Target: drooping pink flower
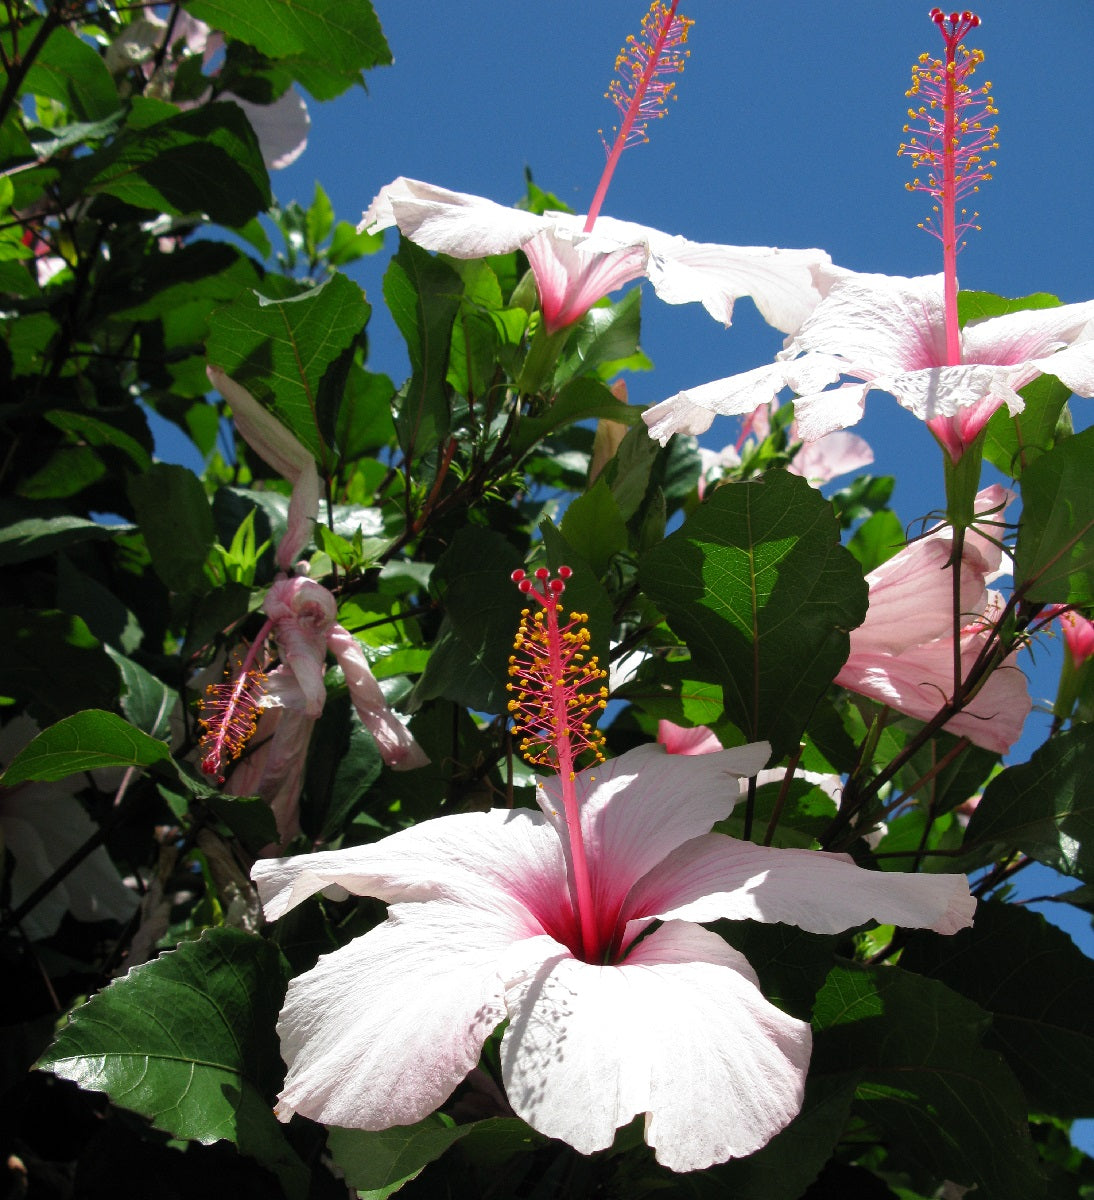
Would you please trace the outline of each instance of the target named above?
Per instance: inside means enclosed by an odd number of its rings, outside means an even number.
[[[254,753],[234,768],[226,785],[233,794],[258,794],[271,803],[283,846],[298,830],[298,804],[312,729],[324,708],[326,657],[329,650],[341,668],[352,702],[363,725],[376,741],[384,763],[396,770],[415,769],[429,761],[409,730],[389,706],[357,640],[337,622],[337,602],[329,590],[302,574],[280,575],[262,601],[267,620],[241,662],[229,669],[225,682],[209,686],[203,706],[203,770],[222,781],[225,767],[254,739]],[[218,367],[207,368],[210,380],[229,401],[240,435],[257,454],[292,483],[287,528],[274,557],[283,571],[308,568],[295,561],[311,538],[318,513],[319,483],[314,457],[280,421]],[[269,640],[275,642],[281,665],[267,674],[259,670]]]
[[[559,772],[536,788],[539,809],[457,814],[425,822],[369,846],[258,863],[252,872],[271,920],[315,893],[371,895],[389,903],[388,919],[291,982],[278,1027],[288,1072],[277,1113],[285,1121],[295,1112],[339,1126],[376,1130],[419,1121],[444,1102],[476,1064],[486,1037],[505,1019],[500,1069],[509,1104],[530,1126],[587,1154],[610,1146],[618,1128],[644,1113],[646,1141],[673,1171],[693,1170],[759,1149],[800,1109],[811,1046],[809,1027],[767,1002],[746,959],[698,923],[723,918],[789,922],[814,932],[835,932],[873,919],[952,932],[969,924],[974,904],[964,877],[885,874],[858,869],[846,856],[754,846],[708,831],[734,807],[741,777],[759,772],[770,750],[762,743],[709,754],[671,755],[649,744],[575,773],[575,756],[602,747],[591,721],[605,695],[580,613],[563,625],[564,567],[553,580],[543,567],[530,580],[519,570],[513,577],[535,607],[524,611],[511,662],[513,715],[525,754]]]
[[[785,387],[796,393],[795,412],[801,438],[811,442],[860,421],[869,391],[883,390],[925,422],[940,417],[961,418],[955,427],[963,440],[971,437],[1003,403],[1013,415],[1025,407],[1018,390],[1042,374],[1054,375],[1080,396],[1094,396],[1094,301],[1012,313],[968,323],[961,331],[960,364],[948,365],[942,276],[907,278],[846,273],[835,277],[829,292],[772,364],[679,393],[642,414],[652,436],[664,443],[675,432],[702,434],[717,415],[749,414],[761,404],[774,401]],[[859,381],[830,387],[843,377]]]
[[[557,213],[535,214],[499,205],[487,199],[402,177],[381,189],[370,205],[358,228],[374,233],[394,226],[420,247],[466,260],[523,249],[541,232],[550,231],[577,250],[608,257],[613,271],[635,251],[645,255],[644,272],[661,300],[671,304],[700,302],[713,318],[729,326],[736,298],[751,296],[765,321],[784,332],[794,332],[822,297],[814,273],[831,259],[821,250],[783,250],[765,247],[738,247],[692,241],[637,224],[600,216],[590,234],[584,232],[587,216]],[[588,260],[576,259],[574,263],[587,271]]]
[[[835,680],[838,684],[924,722],[934,717],[953,694],[954,681],[952,529],[941,526],[894,555],[868,575],[869,606],[865,622],[850,633],[851,654]],[[946,730],[993,751],[1005,752],[1018,738],[1032,706],[1025,674],[1010,660],[995,670],[970,703],[944,725]],[[976,660],[1002,607],[1001,597],[985,585],[1002,571],[1002,549],[973,527],[966,536],[960,566],[960,607],[963,621],[959,641],[960,663],[965,674]],[[983,514],[1001,512],[1011,494],[996,484],[977,495],[976,510]]]

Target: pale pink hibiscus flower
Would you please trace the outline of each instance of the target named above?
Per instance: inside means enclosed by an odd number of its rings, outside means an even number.
[[[530,1126],[587,1154],[611,1146],[617,1129],[643,1113],[646,1139],[661,1163],[680,1172],[754,1152],[790,1122],[800,1108],[811,1047],[809,1026],[767,1002],[746,959],[700,923],[723,918],[787,922],[826,934],[875,920],[952,932],[970,924],[974,905],[964,877],[884,874],[859,869],[845,856],[761,847],[709,831],[734,808],[742,777],[758,773],[770,753],[765,742],[708,754],[670,755],[650,744],[581,771],[572,769],[578,753],[600,754],[602,739],[591,723],[605,700],[603,678],[578,612],[565,625],[561,597],[571,570],[561,566],[555,579],[542,567],[532,581],[516,571],[513,579],[528,598],[511,661],[510,711],[525,756],[558,772],[537,784],[538,811],[523,809],[457,814],[422,823],[372,845],[256,864],[253,873],[269,919],[275,919],[314,893],[372,895],[390,904],[387,921],[328,956],[292,982],[277,1026],[288,1071],[277,1113],[286,1121],[295,1111],[329,1124],[372,1130],[418,1122],[442,1104],[475,1067],[486,1037],[507,1020],[500,1048],[502,1082],[510,1105]]]
[[[866,396],[872,389],[886,392],[923,421],[954,417],[954,432],[945,443],[952,456],[958,441],[966,445],[1004,403],[1013,415],[1025,407],[1018,390],[1042,374],[1054,375],[1080,396],[1094,396],[1094,301],[1018,312],[968,323],[960,332],[961,362],[948,366],[943,276],[907,278],[847,273],[835,276],[827,295],[772,364],[679,393],[642,414],[652,436],[664,443],[675,432],[699,434],[708,429],[715,415],[750,414],[759,404],[774,401],[785,387],[796,393],[795,412],[801,438],[810,442],[855,424],[863,415]],[[936,435],[944,439],[948,426],[931,424]]]
[[[1094,654],[1094,622],[1074,610],[1062,605],[1056,605],[1045,611],[1041,616],[1055,618],[1058,622],[1067,652],[1075,669],[1081,668]]]
[[[931,721],[952,695],[954,683],[952,528],[941,526],[894,555],[865,577],[869,587],[869,607],[864,623],[850,633],[851,654],[834,682],[921,721]],[[1003,753],[1017,740],[1032,706],[1025,675],[1011,660],[996,668],[972,700],[943,727],[981,747]],[[1000,595],[985,585],[1004,572],[1003,550],[974,526],[965,535],[960,570],[960,608],[963,622],[958,646],[963,674],[975,663],[1003,606]],[[979,493],[975,508],[987,521],[997,517],[1013,496],[997,484]]]
[[[755,846],[708,831],[731,811],[739,793],[736,777],[758,772],[769,750],[761,743],[712,754],[674,757],[648,745],[578,774],[575,782],[593,887],[599,945],[586,955],[577,922],[558,779],[541,781],[537,794],[540,810],[496,810],[437,818],[368,846],[256,863],[253,875],[271,920],[316,892],[375,896],[391,905],[385,923],[330,955],[292,982],[278,1025],[288,1074],[277,1110],[283,1121],[296,1111],[325,1123],[370,1130],[417,1122],[442,1104],[475,1066],[485,1038],[507,1018],[501,1049],[502,1078],[510,1105],[530,1126],[587,1154],[611,1145],[616,1129],[645,1113],[645,1138],[665,1166],[684,1172],[755,1151],[789,1122],[800,1108],[811,1046],[809,1027],[765,1001],[748,961],[699,923],[723,918],[786,922],[817,933],[834,933],[872,920],[951,932],[970,924],[974,904],[962,876],[884,874],[858,869],[847,856]]]
[[[661,300],[673,304],[699,302],[717,320],[729,326],[736,298],[750,296],[766,321],[783,332],[794,332],[822,297],[814,273],[831,259],[823,251],[730,246],[696,242],[637,224],[599,216],[591,232],[585,232],[586,216],[557,213],[536,214],[499,205],[487,199],[402,177],[381,189],[364,215],[358,228],[373,233],[394,226],[418,246],[465,260],[524,249],[536,275],[543,309],[576,320],[601,295],[645,274]]]

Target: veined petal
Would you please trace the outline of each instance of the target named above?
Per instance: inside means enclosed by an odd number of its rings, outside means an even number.
[[[443,903],[395,906],[385,923],[318,961],[316,967],[291,981],[277,1027],[288,1072],[277,1109],[278,1118],[286,1122],[295,1111],[323,1123],[369,1130],[414,1123],[438,1108],[477,1063],[484,1040],[505,1015],[498,966],[512,945],[526,935],[510,914],[478,911]]]
[[[458,192],[401,176],[380,191],[364,214],[357,230],[375,233],[395,225],[403,234],[422,248],[466,259],[510,252],[553,223],[545,217],[500,205],[482,197]]]
[[[855,435],[837,430],[816,441],[804,443],[801,449],[794,455],[788,468],[789,473],[803,476],[812,486],[819,486],[840,475],[854,471],[871,464],[874,460],[873,452],[867,441]]]
[[[1094,342],[1094,300],[1080,303],[1035,310],[1024,310],[971,322],[962,329],[962,350],[964,361],[1004,365],[1015,365],[1042,359],[1066,348]],[[1044,366],[1042,370],[1054,374],[1052,367]]]
[[[809,1026],[786,1015],[763,999],[747,961],[715,934],[684,922],[671,922],[647,936],[621,966],[589,965],[560,952],[507,979],[505,996],[510,1022],[502,1043],[502,1067],[509,1103],[532,1127],[587,1154],[609,1146],[618,1128],[640,1113],[646,1113],[646,1139],[661,1163],[675,1171],[695,1170],[759,1149],[799,1111],[811,1046]]]
[[[1016,390],[1032,380],[1039,372],[1036,367],[1008,369],[992,365],[970,363],[956,366],[939,366],[876,378],[872,387],[888,392],[903,406],[920,419],[926,421],[941,417],[953,417],[963,409],[993,399],[996,407],[1006,404],[1012,415],[1024,410],[1024,403]]]
[[[937,366],[946,362],[943,284],[942,275],[913,278],[853,273],[836,279],[824,301],[800,329],[785,353],[816,352],[837,355],[845,361],[847,373],[864,380]]]
[[[209,365],[206,370],[209,380],[230,404],[237,428],[247,444],[270,466],[291,483],[295,483],[306,463],[310,461],[314,469],[314,457],[279,420],[253,397],[249,391],[234,381],[220,367]]]
[[[1056,377],[1079,396],[1088,397],[1094,396],[1094,338],[1076,345],[1062,349],[1049,356],[1035,360],[1034,365],[1042,372]]]
[[[482,813],[452,814],[410,827],[370,845],[257,862],[251,871],[269,920],[273,920],[318,891],[371,896],[388,902],[441,899],[475,908],[525,912],[525,919],[534,927],[539,912],[548,921],[551,914],[569,909],[564,857],[556,830],[542,814],[528,810],[494,810]]]
[[[272,104],[255,104],[234,95],[229,96],[244,112],[257,138],[265,165],[272,170],[282,169],[292,164],[306,150],[310,121],[305,101],[294,87],[290,87]]]
[[[857,867],[848,856],[804,849],[775,849],[711,833],[683,845],[640,881],[627,901],[627,912],[636,919],[651,917],[703,922],[719,919],[752,919],[768,923],[788,923],[812,933],[832,934],[872,921],[951,934],[972,924],[975,905],[964,875],[906,874],[870,871]]]
[[[763,742],[697,756],[669,755],[660,744],[644,744],[618,757],[578,773],[575,782],[586,853],[590,864],[596,913],[613,918],[633,884],[676,847],[709,830],[715,822],[727,816],[740,796],[739,779],[759,772],[770,756],[770,744]],[[560,782],[557,777],[540,781],[536,796],[542,808],[561,830],[563,822]]]

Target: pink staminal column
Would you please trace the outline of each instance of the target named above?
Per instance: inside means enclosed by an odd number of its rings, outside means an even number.
[[[606,95],[616,106],[622,117],[611,145],[605,140],[607,161],[588,213],[584,231],[591,232],[601,208],[617,164],[625,149],[648,141],[647,126],[650,120],[663,117],[666,111],[666,102],[673,92],[676,84],[670,77],[682,71],[690,51],[682,49],[694,20],[676,14],[678,0],[654,0],[642,23],[640,35],[630,35],[615,62],[616,78],[612,80]]]
[[[589,652],[590,638],[586,625],[587,614],[571,612],[565,625],[560,621],[565,612],[560,601],[573,570],[561,565],[553,579],[546,568],[538,568],[530,578],[520,569],[511,575],[521,593],[538,602],[538,609],[524,608],[509,665],[509,712],[520,740],[519,749],[529,762],[551,768],[559,775],[573,878],[574,899],[586,961],[598,961],[601,953],[588,861],[583,840],[575,782],[577,759],[587,752],[603,762],[603,737],[593,724],[607,702],[606,673]]]
[[[266,675],[257,665],[274,626],[272,619],[267,619],[242,660],[237,660],[226,669],[223,682],[209,684],[202,699],[199,721],[203,731],[200,742],[204,752],[200,768],[219,784],[225,782],[224,771],[227,764],[240,756],[256,730]]]
[[[978,190],[981,182],[991,179],[995,161],[985,161],[985,154],[997,148],[998,125],[984,123],[984,118],[998,116],[988,82],[974,90],[968,81],[984,59],[983,51],[966,49],[961,39],[980,24],[980,18],[968,10],[946,14],[936,7],[929,14],[941,32],[945,46],[945,58],[935,58],[924,52],[912,70],[912,84],[906,95],[919,104],[907,110],[911,122],[903,127],[910,140],[900,146],[899,154],[911,157],[914,169],[927,169],[926,181],[916,178],[905,186],[910,191],[924,191],[934,199],[933,214],[919,226],[943,242],[947,365],[959,365],[962,359],[957,309],[956,255],[964,247],[963,235],[977,228],[978,213],[956,208],[960,200]]]

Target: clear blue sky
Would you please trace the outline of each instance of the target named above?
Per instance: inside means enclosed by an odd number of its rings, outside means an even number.
[[[915,226],[926,215],[927,197],[905,192],[909,160],[898,158],[912,63],[923,50],[938,54],[942,43],[924,0],[891,0],[837,5],[817,0],[767,0],[762,4],[682,0],[680,12],[695,19],[688,63],[667,118],[651,125],[651,142],[626,152],[606,201],[604,212],[702,241],[824,248],[841,266],[910,276],[941,271],[940,245]],[[313,131],[304,157],[272,180],[279,199],[309,202],[315,179],[321,180],[341,218],[355,221],[380,186],[403,174],[511,204],[523,193],[523,169],[578,211],[586,211],[605,159],[597,131],[611,126],[616,112],[604,97],[617,50],[645,13],[640,0],[465,0],[452,6],[375,0],[396,64],[369,74],[367,86],[326,105],[311,104]],[[997,175],[977,197],[983,227],[958,259],[961,286],[1015,296],[1046,290],[1071,303],[1094,297],[1094,168],[1086,139],[1094,102],[1094,4],[1089,0],[984,0],[977,10],[984,24],[967,43],[987,54],[976,81],[990,80],[1001,116]],[[628,380],[632,401],[653,404],[678,390],[768,362],[782,342],[743,299],[731,330],[724,330],[696,306],[666,307],[647,291],[642,342],[656,369]],[[943,504],[940,452],[923,426],[886,397],[873,393],[858,432],[873,445],[877,472],[897,475],[894,508],[906,523]],[[350,269],[374,301],[370,366],[402,379],[406,355],[380,300],[380,280],[396,238],[391,233],[385,253]],[[1033,679],[1035,701],[1052,699],[1056,659],[1041,652]],[[716,447],[736,439],[737,422],[719,417],[704,441]],[[1088,921],[1080,915],[1065,924],[1090,954],[1094,945]],[[1094,400],[1076,400],[1073,411],[1082,427],[1094,421]],[[1047,872],[1031,882],[1027,895],[1057,890]],[[1018,745],[1019,762],[1042,740],[1034,735]]]

